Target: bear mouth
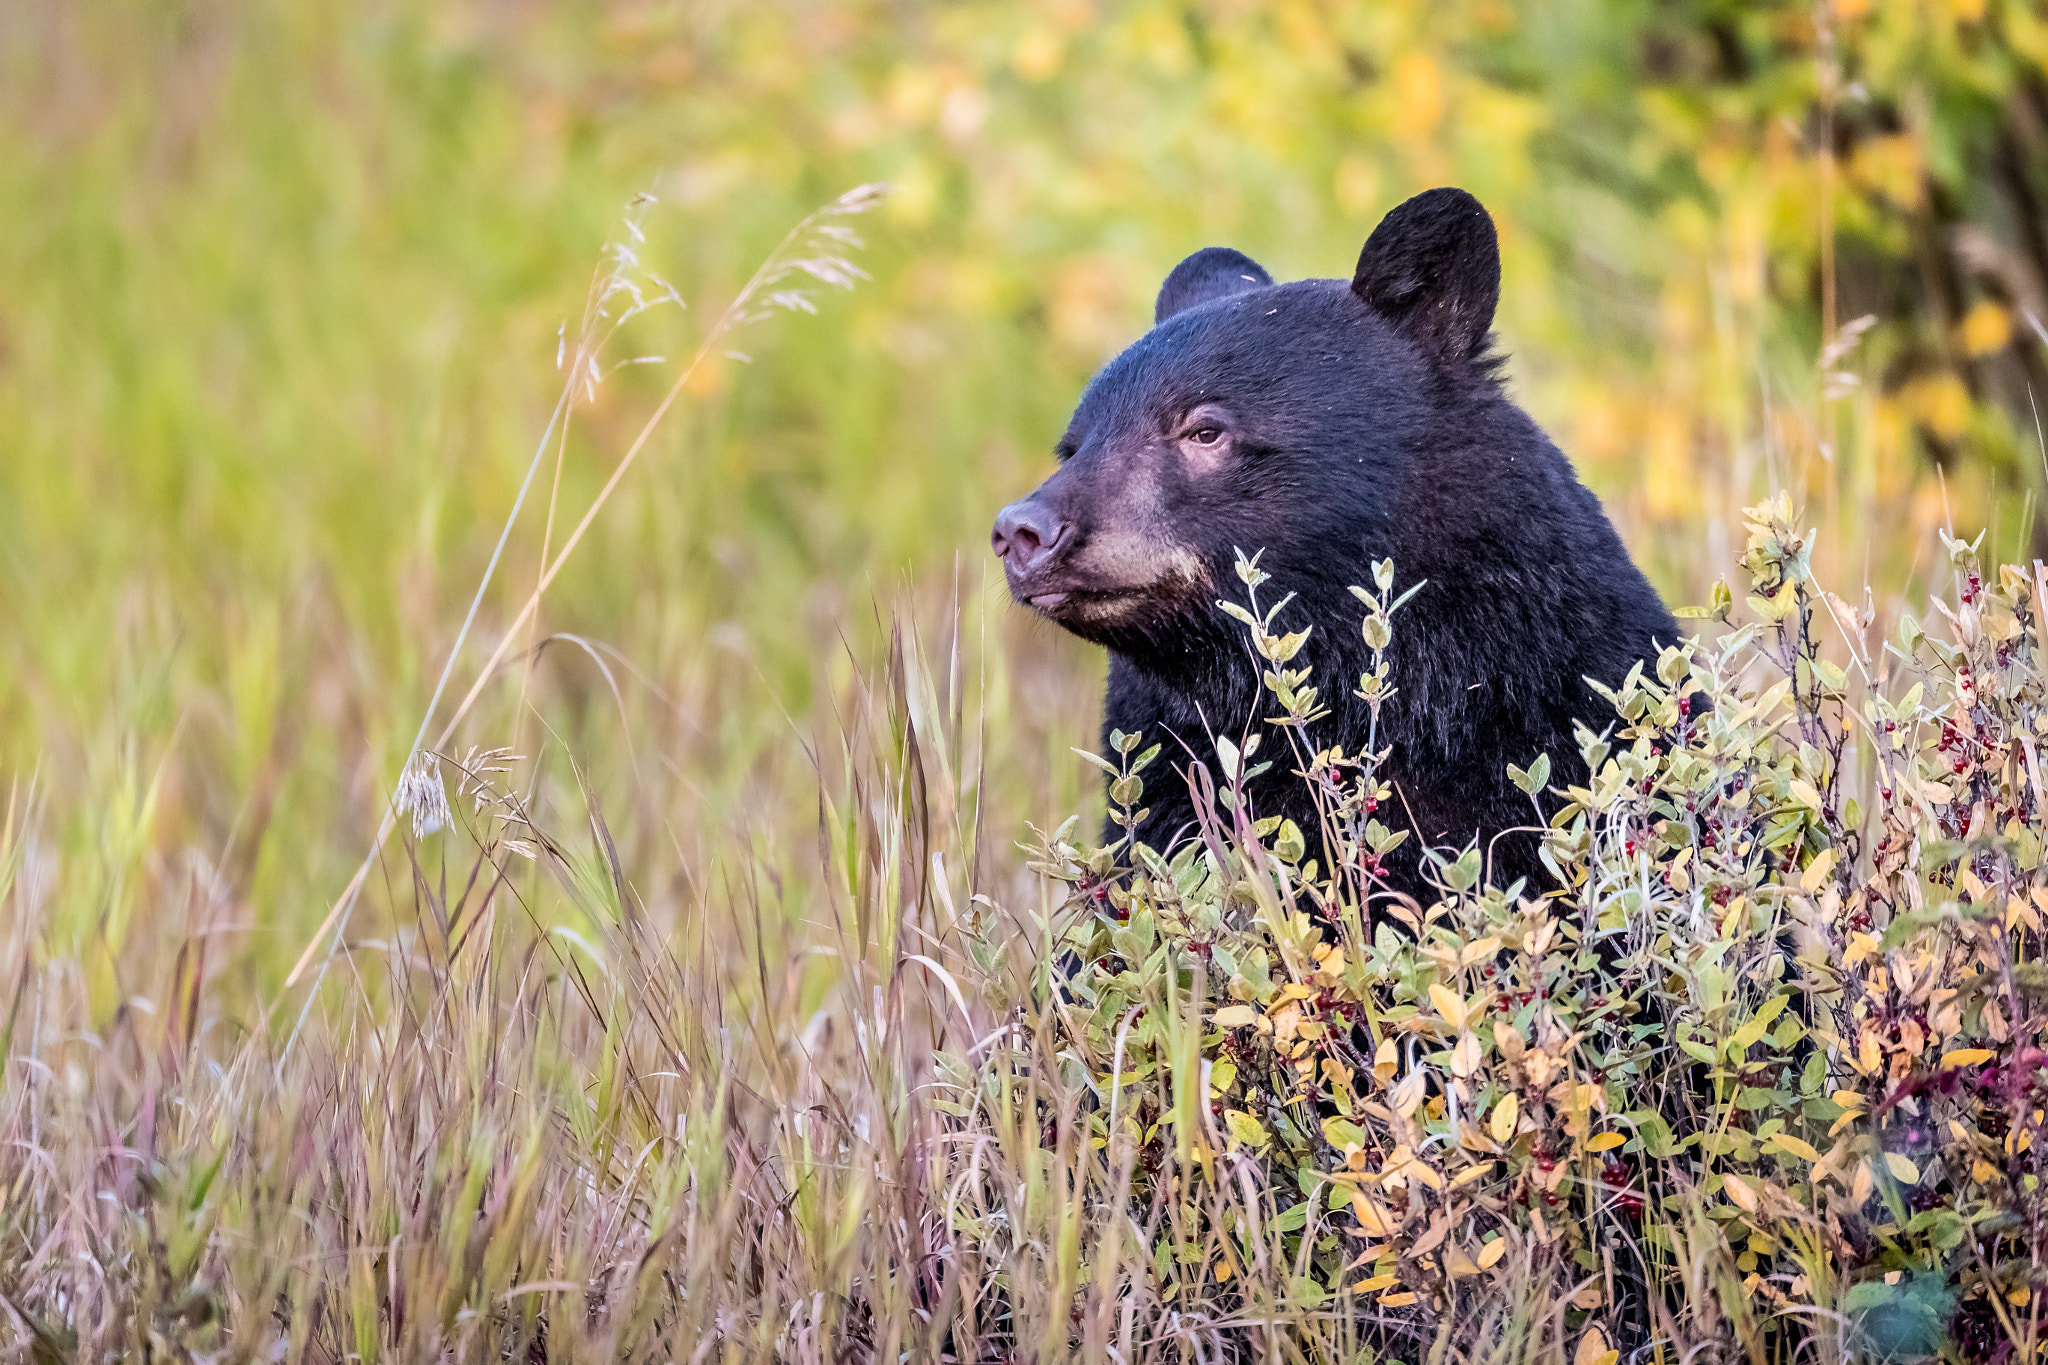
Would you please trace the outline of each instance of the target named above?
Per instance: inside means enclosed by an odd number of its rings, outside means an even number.
[[[1151,593],[1150,587],[1133,585],[1113,587],[1098,586],[1030,589],[1014,594],[1018,601],[1046,619],[1070,628],[1089,622],[1099,622],[1119,617],[1140,606]]]

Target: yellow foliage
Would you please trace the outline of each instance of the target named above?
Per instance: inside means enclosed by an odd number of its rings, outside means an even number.
[[[2010,312],[1996,303],[1984,300],[1973,305],[1957,326],[1957,340],[1967,354],[1977,358],[2004,350],[2010,344],[2013,333],[2013,320]]]

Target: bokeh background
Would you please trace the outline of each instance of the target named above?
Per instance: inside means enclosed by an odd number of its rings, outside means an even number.
[[[616,354],[682,356],[796,218],[862,181],[895,186],[886,208],[860,221],[870,282],[757,326],[698,376],[546,599],[542,662],[490,689],[457,746],[516,744],[543,809],[588,784],[647,883],[701,879],[725,849],[801,841],[850,686],[911,620],[949,699],[972,706],[985,848],[1001,864],[1026,819],[1053,822],[1095,798],[1068,746],[1092,741],[1099,657],[1009,613],[985,546],[994,510],[1033,485],[1087,375],[1146,326],[1156,282],[1188,250],[1230,243],[1284,278],[1346,274],[1377,217],[1417,189],[1462,184],[1493,210],[1506,258],[1499,324],[1515,392],[1571,454],[1667,597],[1697,602],[1732,561],[1737,507],[1788,486],[1820,527],[1826,585],[1890,612],[1920,596],[1945,522],[2015,558],[2041,547],[2043,315],[2048,313],[2048,18],[2022,0],[1540,0],[623,4],[15,1],[0,7],[0,766],[37,831],[15,872],[62,950],[96,960],[101,1009],[125,996],[121,948],[137,920],[194,917],[235,945],[240,981],[269,996],[363,854],[559,387],[556,347],[633,195],[654,194],[641,253],[692,305],[638,320]],[[575,416],[556,506],[569,519],[586,506],[673,373],[656,364],[619,370]],[[477,625],[487,649],[534,585],[549,500],[535,498]],[[350,932],[374,934],[388,894]]]

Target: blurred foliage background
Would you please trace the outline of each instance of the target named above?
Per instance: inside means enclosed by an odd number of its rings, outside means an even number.
[[[894,184],[887,209],[862,223],[871,283],[744,337],[751,361],[707,367],[548,597],[543,628],[580,637],[548,653],[529,700],[594,790],[631,792],[627,837],[687,880],[707,838],[799,838],[805,816],[767,813],[802,781],[854,665],[878,648],[894,600],[971,635],[987,742],[989,846],[1092,798],[1068,745],[1091,741],[1096,657],[1009,614],[984,546],[994,510],[1042,478],[1066,412],[1093,368],[1145,328],[1158,279],[1197,246],[1235,244],[1283,278],[1346,274],[1376,218],[1415,190],[1455,182],[1489,204],[1506,256],[1499,324],[1516,392],[1579,464],[1668,598],[1694,602],[1729,564],[1736,509],[1771,487],[1791,487],[1823,525],[1822,581],[1891,604],[1919,591],[1938,524],[1990,528],[1987,558],[2040,547],[2042,317],[2048,310],[2048,16],[2023,0],[1549,0],[849,3],[532,4],[407,0],[327,7],[249,0],[15,0],[0,17],[0,767],[41,794],[48,832],[21,873],[73,947],[101,943],[110,975],[130,918],[202,900],[243,935],[248,982],[271,992],[366,846],[554,398],[556,343],[631,195],[656,194],[643,255],[692,305],[636,324],[629,351],[679,356],[798,216],[860,181]],[[668,380],[656,365],[620,370],[579,415],[562,476],[562,516],[584,507]],[[547,507],[535,498],[479,621],[489,642],[533,586]],[[522,742],[511,676],[471,723],[466,743]]]

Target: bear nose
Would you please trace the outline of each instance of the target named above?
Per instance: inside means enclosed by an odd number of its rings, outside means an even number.
[[[1030,572],[1066,539],[1070,526],[1042,504],[1028,499],[1005,507],[996,520],[992,535],[992,549],[1013,573],[1023,574]]]

